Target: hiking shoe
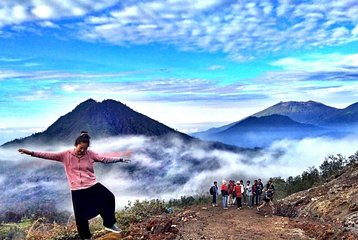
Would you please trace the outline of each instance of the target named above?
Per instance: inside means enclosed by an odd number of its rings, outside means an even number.
[[[229,208],[225,207],[227,208],[222,208],[226,210]]]
[[[122,228],[121,230],[115,223],[113,226],[109,228],[107,227],[105,227],[105,230],[110,231],[114,233],[121,233],[122,232]]]

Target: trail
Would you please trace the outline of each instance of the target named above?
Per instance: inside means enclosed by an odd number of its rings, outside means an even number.
[[[304,231],[294,226],[287,217],[282,217],[270,214],[271,210],[269,206],[264,207],[259,213],[255,208],[249,209],[246,205],[240,210],[233,206],[226,210],[219,207],[213,207],[209,205],[203,206],[195,206],[187,207],[183,210],[172,214],[167,214],[159,216],[144,223],[133,226],[131,232],[125,235],[121,235],[108,234],[98,239],[102,240],[115,239],[126,239],[171,240],[198,240],[202,239],[211,240],[227,240],[250,239],[258,240],[263,239],[282,240],[294,240],[313,239],[306,235]],[[157,225],[152,223],[157,221]]]
[[[239,210],[235,207],[231,207],[227,210],[225,210],[220,207],[194,207],[190,210],[197,213],[195,218],[192,219],[183,223],[179,230],[178,239],[184,240],[197,239],[229,240],[246,239],[291,239],[311,239],[301,230],[290,225],[288,218],[273,215],[268,213],[272,210],[268,207],[263,209],[257,213],[256,208],[250,209],[244,205],[243,209]]]

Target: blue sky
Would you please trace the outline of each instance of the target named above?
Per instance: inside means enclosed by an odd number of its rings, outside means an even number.
[[[35,0],[31,1],[13,0],[0,2],[0,126],[1,142],[46,129],[50,124],[88,98],[97,100],[114,99],[122,102],[134,109],[172,127],[187,132],[199,130],[235,121],[261,110],[280,101],[301,101],[314,100],[336,107],[346,107],[358,100],[358,5],[355,0],[322,1],[270,1],[266,0],[250,1],[208,0],[204,1],[186,0],[150,0],[146,1],[88,0]]]

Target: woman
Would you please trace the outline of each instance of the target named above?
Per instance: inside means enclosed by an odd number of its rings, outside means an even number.
[[[82,240],[83,239],[90,239],[91,237],[88,220],[100,214],[103,219],[103,224],[106,230],[118,233],[122,230],[116,226],[115,211],[115,197],[111,192],[96,180],[93,167],[94,162],[112,163],[119,162],[127,163],[130,160],[124,160],[118,157],[114,158],[110,157],[101,156],[94,152],[88,149],[90,142],[90,137],[87,132],[82,131],[80,135],[76,140],[74,149],[56,153],[44,152],[36,152],[25,149],[19,149],[18,151],[22,154],[26,154],[34,157],[58,161],[63,163],[71,191],[73,205],[77,229]],[[127,152],[121,155],[124,156],[122,157],[129,156],[131,152]]]

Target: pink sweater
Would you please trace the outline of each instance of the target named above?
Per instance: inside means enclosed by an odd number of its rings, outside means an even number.
[[[122,159],[118,158],[101,156],[98,154],[88,149],[82,157],[77,157],[74,150],[69,150],[61,152],[56,153],[44,152],[33,152],[33,157],[35,157],[52,160],[58,161],[63,163],[66,173],[70,188],[72,190],[86,189],[96,184],[97,182],[94,172],[93,166],[94,162],[113,163],[122,161]]]

